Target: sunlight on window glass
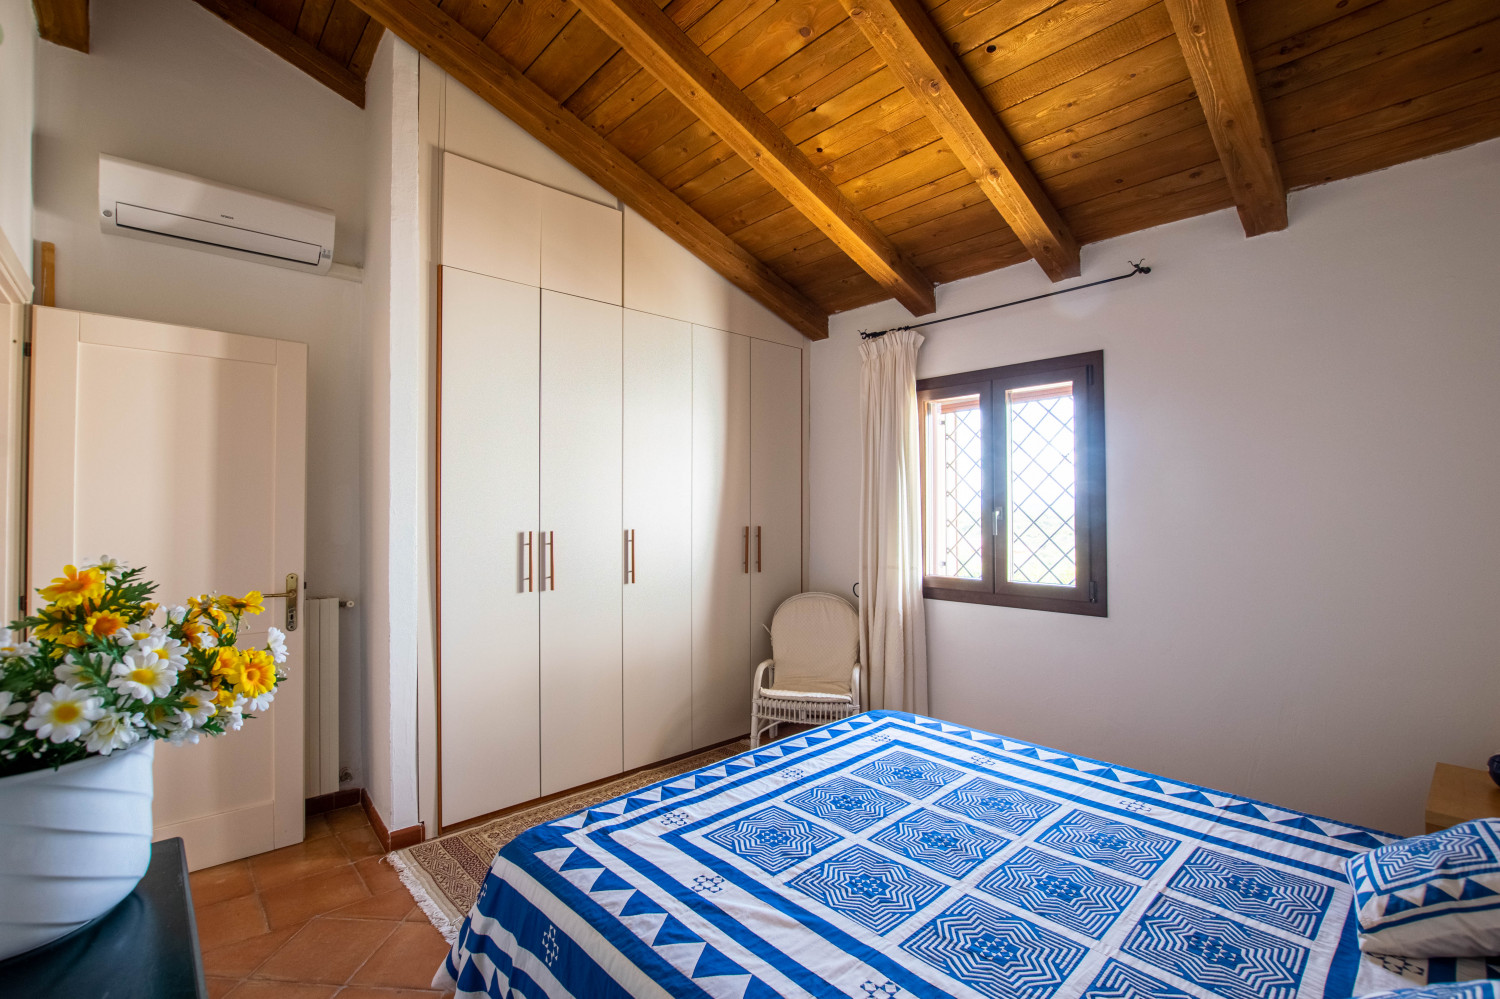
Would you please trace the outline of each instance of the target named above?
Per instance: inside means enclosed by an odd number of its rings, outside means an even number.
[[[1007,581],[1062,586],[1075,585],[1077,556],[1075,534],[1076,483],[1073,384],[1069,382],[1007,390],[1006,395],[1006,421],[1008,464],[1008,531]]]
[[[927,412],[930,483],[927,495],[932,498],[929,511],[928,574],[967,579],[983,579],[983,505],[982,420],[978,395],[929,402]]]

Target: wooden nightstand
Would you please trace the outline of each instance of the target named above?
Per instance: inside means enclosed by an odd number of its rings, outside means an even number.
[[[1435,767],[1426,808],[1426,832],[1431,833],[1477,818],[1500,817],[1500,790],[1491,779],[1487,771],[1438,762]]]

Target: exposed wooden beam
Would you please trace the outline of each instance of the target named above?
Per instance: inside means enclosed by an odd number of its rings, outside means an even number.
[[[1288,223],[1286,191],[1273,148],[1235,0],[1166,0],[1166,5],[1207,121],[1247,237],[1287,228]]]
[[[426,55],[457,80],[690,251],[730,281],[809,338],[822,339],[827,337],[827,314],[661,184],[429,0],[353,0],[396,35]]]
[[[40,38],[85,53],[89,53],[89,0],[32,0]]]
[[[256,8],[247,0],[195,0],[200,5],[307,74],[363,109],[365,98],[365,84],[363,79],[309,42]]]
[[[908,92],[1025,247],[1053,281],[1080,275],[1080,257],[1077,241],[1008,133],[933,23],[922,0],[841,0],[847,13]]]
[[[573,0],[576,4],[654,77],[884,289],[916,316],[935,311],[933,283],[883,234],[719,68],[652,0]]]

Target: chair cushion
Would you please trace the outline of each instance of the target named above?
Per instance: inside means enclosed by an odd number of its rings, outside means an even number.
[[[1405,957],[1479,957],[1500,954],[1500,819],[1481,819],[1435,833],[1390,843],[1348,860],[1345,867],[1355,892],[1362,951]]]
[[[858,616],[850,605],[840,597],[824,593],[804,593],[788,598],[778,608],[770,625],[775,666],[774,687],[780,690],[849,696],[852,670],[859,657],[859,631]]]
[[[853,699],[852,694],[847,691],[849,684],[845,683],[845,692],[841,693],[818,692],[776,688],[764,688],[757,692],[761,698],[795,700],[835,702],[851,703]]]

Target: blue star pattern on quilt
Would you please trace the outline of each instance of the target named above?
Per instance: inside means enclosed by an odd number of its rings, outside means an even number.
[[[1112,925],[1137,894],[1137,887],[1120,879],[1082,865],[1061,859],[1028,847],[1004,862],[977,884],[980,890],[1096,940]]]
[[[840,777],[811,788],[787,799],[786,803],[852,832],[859,832],[904,807],[907,803],[899,798],[847,777]]]
[[[1006,786],[986,778],[976,778],[953,790],[934,803],[941,807],[1014,834],[1021,834],[1040,820],[1058,809],[1059,805],[1015,788]]]
[[[1053,849],[1141,879],[1149,879],[1178,846],[1177,839],[1128,823],[1120,822],[1080,810],[1063,817],[1038,838],[1038,842]]]
[[[1307,948],[1162,894],[1155,899],[1120,948],[1121,952],[1172,973],[1225,999],[1291,999],[1297,992],[1309,957]]]
[[[1193,999],[1188,994],[1141,971],[1112,959],[1106,962],[1080,999]]]
[[[1258,863],[1228,856],[1218,851],[1199,848],[1190,855],[1169,882],[1169,888],[1227,910],[1242,913],[1266,924],[1287,930],[1309,939],[1314,938],[1333,896],[1332,888],[1293,874]]]
[[[1087,954],[1087,949],[1051,931],[1004,912],[974,897],[963,897],[904,941],[900,948],[991,999],[1046,999],[1054,994]]]
[[[934,879],[883,857],[863,846],[855,846],[831,857],[790,880],[788,884],[843,915],[859,922],[878,933],[885,933],[922,908],[945,890],[945,886]]]
[[[942,874],[958,879],[1009,844],[1010,839],[927,809],[923,809],[899,819],[873,835],[870,840],[891,851]]]
[[[961,771],[934,761],[926,760],[904,751],[895,751],[852,772],[855,776],[883,785],[915,799],[923,798],[964,776]]]
[[[708,833],[705,837],[769,873],[777,875],[839,840],[839,836],[816,823],[773,806]]]
[[[1427,881],[1435,870],[1441,869],[1448,877],[1474,872],[1487,873],[1500,866],[1493,830],[1481,823],[1465,823],[1435,833],[1390,844],[1364,854],[1354,866],[1376,892],[1392,892]]]

